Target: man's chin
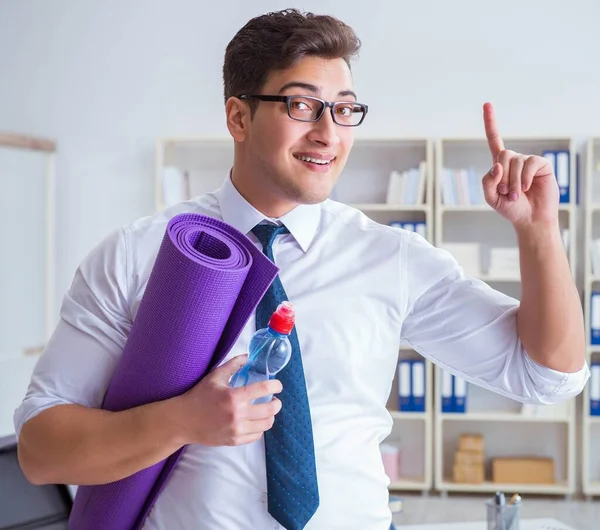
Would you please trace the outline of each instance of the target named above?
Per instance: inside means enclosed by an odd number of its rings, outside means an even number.
[[[327,189],[320,189],[308,191],[304,190],[300,193],[297,194],[296,201],[301,204],[311,205],[312,204],[318,204],[323,202],[329,198],[332,192],[332,187],[328,187]]]
[[[308,205],[321,203],[328,199],[332,193],[337,178],[333,178],[329,175],[317,175],[313,174],[296,175],[294,180],[282,181],[284,192],[288,199],[298,204],[304,204]]]

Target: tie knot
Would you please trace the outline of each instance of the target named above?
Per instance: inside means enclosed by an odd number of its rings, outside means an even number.
[[[267,252],[272,249],[272,245],[277,235],[289,233],[289,231],[284,225],[260,224],[255,226],[252,230],[254,234],[259,240],[263,247],[263,252]]]

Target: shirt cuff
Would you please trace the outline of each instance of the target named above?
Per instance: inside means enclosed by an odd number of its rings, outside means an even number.
[[[576,372],[568,373],[558,371],[542,365],[535,361],[525,351],[525,360],[526,370],[532,374],[532,378],[537,388],[537,396],[540,404],[550,404],[562,402],[568,399],[576,396],[582,392],[590,376],[590,370],[587,362],[585,362],[582,368]]]
[[[18,439],[23,426],[28,421],[38,415],[43,411],[58,405],[69,404],[73,404],[69,402],[61,399],[49,397],[31,397],[25,399],[15,411],[13,415],[13,421],[16,435]]]

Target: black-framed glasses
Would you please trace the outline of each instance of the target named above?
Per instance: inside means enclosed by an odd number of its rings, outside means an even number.
[[[363,122],[368,110],[367,105],[351,101],[346,101],[330,102],[311,96],[289,95],[284,96],[272,95],[254,95],[244,94],[238,97],[241,99],[254,99],[262,101],[281,102],[286,103],[289,117],[294,120],[306,122],[315,122],[320,120],[323,115],[326,108],[330,108],[333,121],[340,126],[349,127],[354,127],[358,126]]]

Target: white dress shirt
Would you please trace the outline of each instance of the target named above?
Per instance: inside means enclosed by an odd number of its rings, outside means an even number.
[[[391,432],[392,420],[386,406],[396,370],[400,340],[407,340],[418,353],[466,380],[519,401],[529,403],[555,403],[579,394],[590,374],[587,365],[575,374],[560,373],[537,364],[526,355],[517,333],[518,301],[494,290],[481,281],[464,277],[456,261],[445,251],[435,248],[417,234],[376,223],[352,207],[329,200],[320,204],[299,206],[280,219],[291,232],[276,239],[273,252],[286,291],[297,312],[296,322],[311,409],[321,505],[307,525],[306,530],[389,530],[391,519],[388,503],[388,480],[378,446]],[[180,212],[196,212],[223,219],[260,245],[250,230],[265,217],[244,200],[227,177],[221,189],[125,226],[100,243],[82,262],[63,301],[60,322],[36,368],[25,399],[14,415],[17,434],[25,422],[45,409],[64,402],[99,407],[126,342],[169,219]],[[146,521],[146,530],[220,530],[281,529],[267,511],[264,440],[236,447],[188,446]],[[245,353],[256,323],[253,316],[225,360]]]

